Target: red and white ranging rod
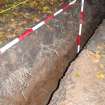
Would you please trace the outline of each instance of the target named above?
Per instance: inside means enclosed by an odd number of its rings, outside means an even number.
[[[77,0],[73,0],[73,1],[65,5],[64,6],[64,7],[53,14],[54,15],[49,16],[44,20],[39,23],[33,27],[29,29],[28,29],[18,37],[13,40],[12,41],[8,43],[4,46],[0,48],[0,54],[3,54],[4,53],[10,48],[19,42],[22,41],[33,32],[39,28],[46,24],[51,20],[61,13],[66,10],[70,7],[75,4]],[[77,46],[77,53],[79,53],[80,49],[80,45],[81,39],[80,41],[81,37],[82,28],[83,24],[82,26],[84,18],[84,0],[81,0],[81,5],[80,20],[79,33],[76,40]]]
[[[81,38],[83,25],[85,15],[84,10],[84,4],[85,0],[81,0],[81,7],[80,14],[80,18],[79,31],[76,39],[77,47],[77,53],[79,53],[81,48]]]

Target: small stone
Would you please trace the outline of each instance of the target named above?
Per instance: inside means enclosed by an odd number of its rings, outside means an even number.
[[[105,79],[105,73],[103,71],[99,71],[99,73],[98,71],[96,75],[97,79],[101,80]]]
[[[104,65],[102,64],[99,65],[101,69],[104,69]]]
[[[80,73],[78,72],[76,72],[75,75],[75,77],[80,77]]]

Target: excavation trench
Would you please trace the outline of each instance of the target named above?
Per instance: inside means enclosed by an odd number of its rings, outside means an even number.
[[[67,67],[70,63],[77,56],[77,52],[76,37],[78,33],[79,21],[80,1],[78,1],[75,6],[71,8],[71,10],[66,11],[58,16],[47,25],[39,29],[27,38],[22,42],[19,43],[10,49],[2,55],[0,55],[0,64],[1,62],[0,69],[0,104],[3,105],[46,105],[51,97],[52,93],[58,88],[58,83],[63,76],[66,71]],[[93,3],[87,2],[85,2],[85,19],[81,40],[81,46],[83,47],[92,35],[97,27],[100,23],[104,17],[105,13],[105,2],[104,0],[96,1],[94,0]]]
[[[57,90],[59,90],[59,87],[62,85],[60,85],[62,80],[65,76],[68,70],[70,71],[68,72],[71,73],[72,71],[72,68],[70,68],[71,64],[72,62],[76,62],[75,61],[81,52],[84,48],[84,46],[85,48],[88,42],[94,34],[96,29],[97,29],[97,28],[93,30],[93,32],[89,38],[84,44],[79,54],[76,55],[68,64],[65,70],[64,71],[63,75],[61,77],[58,82],[58,84],[54,91],[52,93],[47,104],[45,105],[49,105],[53,103],[54,100],[55,102],[54,98],[55,100],[56,95],[55,94],[56,90],[58,92]],[[101,20],[100,23],[96,26],[99,26],[102,22]],[[71,71],[70,70],[68,69],[71,69]],[[58,93],[57,95],[59,95]],[[53,97],[54,99],[52,99]],[[82,65],[81,64],[81,66],[82,66]],[[55,96],[54,97],[54,95],[55,95]],[[60,104],[60,103],[59,102],[59,104]]]
[[[105,20],[102,21],[102,22],[96,30],[94,34],[90,39],[83,50],[82,51],[79,55],[70,65],[67,71],[62,79],[61,79],[59,87],[54,94],[49,104],[47,105],[103,105],[105,102],[105,69],[104,71],[105,63]]]

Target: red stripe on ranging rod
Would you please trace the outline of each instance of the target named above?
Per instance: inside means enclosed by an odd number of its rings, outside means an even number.
[[[47,23],[54,18],[54,15],[49,15],[51,16],[47,16],[46,20],[45,18],[45,23]]]
[[[31,32],[32,34],[33,30],[31,29],[26,30],[23,34],[22,34],[18,37],[20,41],[24,40],[25,38],[26,37],[30,35]]]
[[[82,23],[82,25],[85,19],[85,15],[84,11],[82,12],[80,12],[80,23]]]
[[[67,9],[71,8],[71,5],[67,3],[65,3],[62,5],[63,11],[69,10]]]
[[[81,39],[80,35],[77,35],[76,42],[77,45],[80,45],[81,43]]]

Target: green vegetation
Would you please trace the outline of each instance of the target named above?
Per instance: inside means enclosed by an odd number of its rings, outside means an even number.
[[[41,12],[44,13],[51,13],[51,10],[58,6],[60,2],[61,4],[62,0],[23,0],[25,1],[21,0],[0,0],[0,14],[2,14],[6,13],[11,10],[16,9],[20,7],[28,7],[35,8]]]
[[[3,41],[8,40],[17,36],[23,32],[27,27],[31,27],[34,22],[35,24],[35,21],[39,21],[43,15],[44,14],[51,14],[54,10],[55,12],[56,7],[59,7],[60,3],[62,3],[62,0],[0,0],[0,43],[5,42]]]
[[[61,5],[63,1],[67,2],[68,0],[0,0],[0,43],[5,42],[3,41],[8,40],[17,36],[21,34],[25,30],[29,27],[30,27],[41,19],[45,16],[50,14],[58,9],[60,5]],[[69,1],[73,1],[74,0],[69,0]]]

